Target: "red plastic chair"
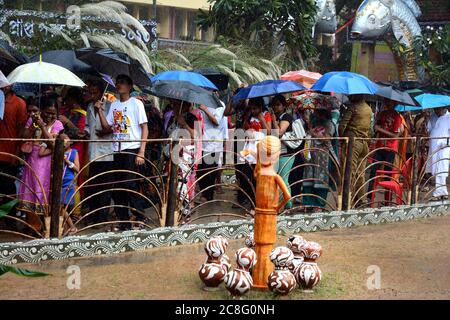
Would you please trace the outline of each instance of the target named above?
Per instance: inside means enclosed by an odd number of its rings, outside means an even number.
[[[410,180],[411,176],[412,166],[412,158],[409,158],[401,169],[400,171],[395,169],[391,171],[383,170],[376,170],[376,178],[373,185],[373,191],[376,191],[377,187],[385,188],[385,201],[392,202],[392,194],[394,193],[396,196],[396,203],[401,206],[402,202],[402,198],[404,187],[409,187]],[[371,207],[374,207],[376,192],[372,192],[371,197]],[[380,180],[379,175],[391,176],[392,178],[388,180]],[[399,181],[399,179],[395,179],[394,175],[403,175],[403,181]]]

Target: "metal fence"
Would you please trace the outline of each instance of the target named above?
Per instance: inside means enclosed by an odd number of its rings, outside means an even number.
[[[64,141],[60,139],[50,140],[17,140],[17,149],[26,142],[33,145],[32,152],[18,156],[13,153],[0,152],[0,201],[6,211],[8,202],[12,207],[9,213],[0,215],[0,242],[101,232],[110,230],[112,226],[132,226],[136,228],[150,229],[163,226],[253,218],[255,206],[255,183],[253,175],[254,164],[242,159],[236,147],[239,140],[226,141],[225,151],[216,153],[199,153],[188,141],[165,139],[148,140],[143,166],[137,166],[126,161],[135,158],[135,153],[126,150],[104,154],[90,160],[81,159],[80,171],[68,176]],[[387,146],[376,145],[377,141],[384,143],[392,139],[363,139],[355,138],[309,139],[302,141],[301,146],[283,157],[277,166],[279,173],[291,190],[292,198],[279,214],[326,212],[353,209],[421,203],[430,201],[438,188],[447,188],[450,184],[441,178],[446,169],[438,165],[448,159],[449,138],[414,138],[397,139],[400,148],[407,148],[407,157],[397,151],[392,162],[386,157]],[[91,149],[111,141],[91,141],[73,141],[86,152],[88,142]],[[38,155],[43,141],[52,152],[47,157]],[[11,144],[12,140],[0,139],[0,143]],[[428,151],[431,143],[433,152]],[[436,177],[440,185],[435,185]]]

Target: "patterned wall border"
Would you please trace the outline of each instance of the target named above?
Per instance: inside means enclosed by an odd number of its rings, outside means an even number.
[[[35,240],[24,242],[4,243],[0,244],[0,264],[10,265],[24,262],[29,263],[37,263],[49,260],[59,260],[77,257],[83,257],[107,254],[115,254],[128,251],[135,251],[164,246],[172,246],[186,244],[200,243],[213,236],[221,235],[229,239],[236,239],[245,237],[253,228],[253,220],[233,220],[235,221],[161,228],[148,231],[128,231],[121,233],[103,233],[87,236],[73,236],[62,239],[53,239]],[[280,216],[278,223],[278,234],[285,235],[302,232],[313,232],[323,230],[330,230],[334,228],[342,228],[403,221],[450,214],[450,202],[445,203],[411,206],[404,206],[376,209],[352,210],[345,212],[336,212],[306,215],[301,214],[293,216]]]

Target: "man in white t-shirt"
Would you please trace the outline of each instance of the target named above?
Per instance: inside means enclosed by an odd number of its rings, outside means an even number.
[[[114,143],[114,164],[116,170],[124,170],[138,172],[138,167],[145,164],[144,154],[145,155],[146,142],[141,140],[146,140],[148,136],[147,117],[143,103],[139,100],[130,96],[133,85],[131,78],[126,75],[119,75],[116,79],[116,88],[121,98],[111,104],[109,111],[105,118],[104,112],[99,112],[100,119],[102,127],[105,132],[112,132]],[[120,206],[115,209],[117,218],[123,221],[131,219],[128,207],[136,209],[138,213],[137,220],[143,220],[143,211],[145,207],[144,199],[131,192],[121,191],[115,191],[113,194],[114,204]],[[114,180],[118,182],[114,184],[114,188],[126,189],[132,191],[138,191],[138,184],[136,180],[139,176],[135,174],[127,172],[116,172]],[[119,229],[124,230],[129,229],[132,224],[121,223]],[[103,109],[103,104],[97,101],[96,108]]]
[[[211,187],[215,184],[219,171],[210,172],[218,168],[220,158],[223,148],[223,141],[207,141],[210,140],[222,140],[223,138],[220,128],[220,124],[222,120],[225,109],[224,107],[214,109],[204,106],[200,107],[204,115],[204,129],[202,145],[202,158],[199,164],[197,173],[199,186],[202,193],[200,200],[201,203],[212,200],[214,196],[214,187]]]

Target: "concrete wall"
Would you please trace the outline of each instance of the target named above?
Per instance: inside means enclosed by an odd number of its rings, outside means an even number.
[[[371,43],[366,43],[354,42],[353,47],[351,65],[351,71],[357,73],[365,75],[374,81],[394,81],[399,80],[399,72],[392,52],[387,44],[380,42],[375,44]]]

